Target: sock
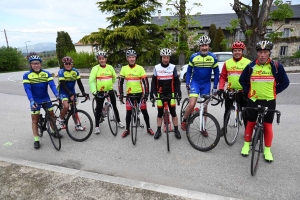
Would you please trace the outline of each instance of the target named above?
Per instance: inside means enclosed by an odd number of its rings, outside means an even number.
[[[178,126],[174,126],[174,130],[177,131],[178,131]]]
[[[39,141],[39,136],[34,136],[34,141]]]
[[[245,131],[244,140],[246,142],[251,142],[251,141],[253,130],[256,124],[256,122],[254,122],[248,121],[247,124]]]
[[[268,123],[264,122],[264,136],[265,146],[267,147],[271,147],[272,143],[273,136],[272,123]]]
[[[161,126],[158,126],[157,129],[157,131],[161,131]]]

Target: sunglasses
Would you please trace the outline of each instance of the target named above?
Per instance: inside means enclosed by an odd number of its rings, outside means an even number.
[[[31,62],[32,65],[38,65],[42,63],[39,62]]]
[[[72,65],[72,63],[64,63],[64,65]]]

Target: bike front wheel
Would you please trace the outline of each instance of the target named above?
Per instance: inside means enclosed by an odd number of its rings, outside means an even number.
[[[180,122],[184,121],[183,120],[183,118],[187,105],[188,107],[189,102],[189,98],[185,98],[181,106],[180,115]]]
[[[224,126],[224,138],[226,143],[230,146],[234,144],[236,142],[237,136],[239,132],[239,112],[232,107],[227,113],[225,117]]]
[[[77,108],[76,112],[70,113],[69,114],[67,117],[66,122],[66,131],[70,138],[77,142],[82,142],[86,140],[91,136],[93,128],[93,123],[91,118],[89,114],[86,112],[82,110],[78,110]]]
[[[166,129],[165,133],[166,131],[167,140],[167,150],[170,151],[169,136],[169,130],[170,132],[169,127],[169,116],[168,112],[165,112],[164,115],[164,122]]]
[[[49,134],[51,141],[55,149],[58,151],[61,149],[61,138],[59,136],[59,132],[56,125],[55,120],[50,116],[49,115],[47,119],[44,120],[47,120],[46,125],[48,134]]]
[[[201,131],[200,128],[200,116],[199,112],[196,112],[189,120],[187,126],[186,133],[188,140],[192,147],[200,151],[205,152],[211,150],[216,147],[220,139],[220,126],[216,118],[212,115],[208,113],[203,113],[203,117],[204,123],[202,122]]]
[[[137,136],[138,119],[138,116],[135,108],[132,109],[131,124],[131,136],[133,145],[135,145],[136,144]]]
[[[251,174],[253,177],[256,173],[256,172],[258,165],[260,154],[262,151],[263,146],[262,135],[263,134],[262,131],[263,131],[261,127],[257,127],[255,131],[254,138],[253,136],[252,143],[252,149],[251,166]]]
[[[108,108],[107,113],[108,122],[111,132],[114,136],[117,136],[118,130],[118,123],[116,119],[115,113],[111,104],[110,104]]]

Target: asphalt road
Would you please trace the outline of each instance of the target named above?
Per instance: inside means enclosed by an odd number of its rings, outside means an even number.
[[[22,72],[0,74],[1,114],[0,119],[1,123],[0,152],[1,156],[60,166],[92,172],[142,181],[213,194],[230,197],[245,199],[300,199],[300,163],[298,153],[300,149],[300,136],[299,132],[300,128],[300,108],[299,104],[300,92],[299,82],[300,74],[288,74],[291,84],[288,89],[278,96],[277,107],[282,113],[281,122],[279,126],[274,123],[274,137],[272,150],[274,157],[274,162],[270,164],[261,160],[256,177],[250,176],[250,157],[245,158],[240,155],[240,151],[243,144],[243,129],[235,145],[229,147],[222,138],[217,147],[211,151],[204,153],[191,148],[182,130],[182,139],[178,141],[172,133],[170,139],[171,150],[167,153],[166,140],[164,134],[159,140],[155,140],[144,130],[140,130],[136,147],[132,145],[130,137],[121,138],[122,129],[119,129],[119,134],[115,138],[110,132],[106,121],[102,124],[100,136],[93,134],[88,140],[82,143],[78,143],[71,140],[63,130],[62,149],[58,153],[53,147],[48,136],[44,136],[41,140],[41,149],[36,151],[33,147],[33,141],[29,108],[29,104],[22,85]],[[221,123],[224,108],[210,106],[209,110]],[[152,128],[156,130],[156,109],[152,108],[149,101],[148,105]],[[92,117],[91,102],[91,101],[78,105],[78,107],[88,111]],[[125,106],[117,104],[123,121],[125,117]],[[87,79],[83,81],[86,91],[89,91]],[[181,88],[184,89],[184,83]]]

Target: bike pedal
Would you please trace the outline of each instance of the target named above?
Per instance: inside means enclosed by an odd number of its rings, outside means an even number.
[[[141,128],[145,128],[144,127],[143,123],[142,125],[140,125]]]

